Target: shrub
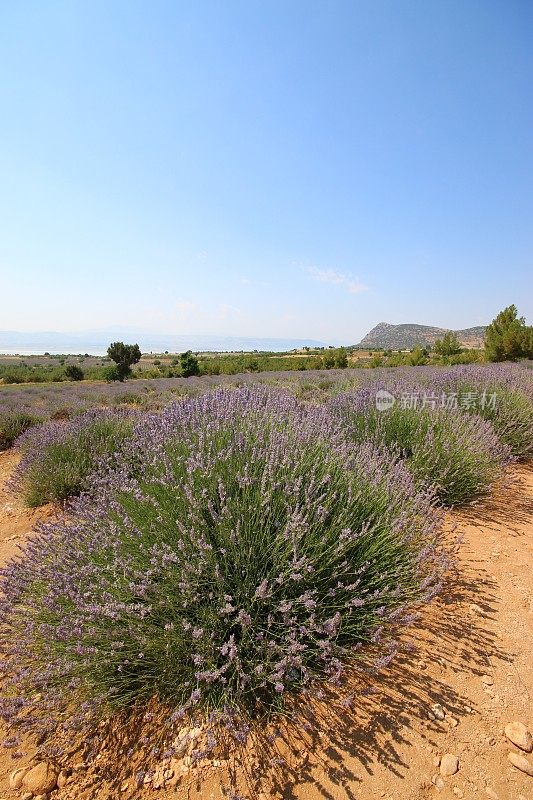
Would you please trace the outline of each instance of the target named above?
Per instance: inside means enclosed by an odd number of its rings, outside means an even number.
[[[181,373],[183,377],[189,377],[198,375],[200,371],[198,359],[193,354],[190,350],[180,354],[180,363]]]
[[[20,435],[29,428],[41,422],[41,419],[33,415],[24,412],[10,411],[12,410],[4,411],[0,410],[0,451],[9,448]]]
[[[182,402],[139,422],[116,470],[102,473],[93,483],[91,496],[83,496],[74,504],[75,520],[46,526],[41,537],[3,572],[0,638],[7,659],[2,716],[33,729],[67,720],[84,728],[116,709],[140,707],[155,697],[169,709],[165,716],[171,727],[187,714],[214,724],[225,720],[233,732],[238,721],[283,706],[285,698],[323,677],[338,683],[344,661],[357,659],[361,646],[389,642],[397,624],[407,621],[409,605],[427,599],[438,589],[442,565],[434,547],[440,519],[429,495],[415,492],[411,477],[402,464],[391,464],[369,445],[357,448],[346,441],[326,410],[302,405],[287,395],[244,389],[237,391],[222,390]],[[45,693],[37,712],[34,694]]]
[[[65,374],[68,379],[75,381],[79,381],[84,379],[84,373],[82,369],[76,365],[68,365],[65,369]]]
[[[104,380],[109,383],[117,381],[122,381],[119,370],[117,365],[110,365],[103,368],[102,373]]]
[[[404,408],[397,404],[385,411],[379,411],[375,406],[375,392],[367,389],[357,392],[340,395],[331,402],[332,411],[341,418],[351,437],[358,442],[368,440],[388,448],[395,457],[404,459],[418,486],[432,484],[441,502],[452,505],[467,501],[488,490],[501,471],[503,465],[510,457],[510,450],[499,441],[491,425],[477,416],[467,416],[453,410],[425,408]]]
[[[466,410],[472,413],[477,414],[490,421],[501,441],[510,447],[512,454],[518,458],[529,458],[533,456],[533,400],[521,391],[502,386],[493,386],[484,392],[483,401]],[[463,385],[461,391],[473,390],[472,386]]]
[[[12,484],[22,495],[28,506],[35,507],[51,501],[62,501],[83,491],[87,486],[88,478],[103,457],[112,455],[133,429],[133,420],[130,414],[107,410],[88,411],[66,422],[51,421],[24,435],[17,444],[23,450],[23,456],[13,476]]]

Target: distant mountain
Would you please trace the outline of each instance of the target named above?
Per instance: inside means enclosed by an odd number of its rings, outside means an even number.
[[[124,328],[106,330],[68,333],[52,332],[32,332],[0,331],[0,353],[11,354],[41,354],[45,352],[67,354],[87,353],[97,355],[105,354],[109,344],[113,341],[137,342],[143,352],[182,352],[187,350],[217,352],[246,351],[266,351],[281,352],[304,347],[325,347],[324,343],[310,339],[298,339],[243,337],[212,335],[163,334],[146,332]]]
[[[417,346],[432,346],[437,339],[441,338],[449,329],[415,324],[404,324],[394,325],[381,322],[366,335],[356,347],[379,348],[395,350],[411,349]],[[477,348],[483,346],[484,337],[486,326],[478,326],[454,331],[464,348]]]

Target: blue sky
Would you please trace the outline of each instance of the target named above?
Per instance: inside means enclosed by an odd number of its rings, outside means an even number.
[[[309,337],[333,343],[353,343],[378,321],[425,323],[457,328],[484,323],[512,301],[533,322],[532,260],[533,248],[533,5],[527,0],[349,0],[345,2],[306,0],[181,1],[96,0],[22,1],[0,5],[0,329],[70,331],[124,325],[160,332]]]

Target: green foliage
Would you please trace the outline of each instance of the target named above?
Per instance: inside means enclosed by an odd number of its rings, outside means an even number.
[[[118,367],[117,365],[109,365],[111,366],[104,367],[102,371],[102,376],[105,381],[110,382],[120,381],[121,379]]]
[[[348,367],[348,360],[347,351],[345,347],[341,347],[336,350],[335,355],[335,367],[338,369],[344,369]]]
[[[138,344],[125,344],[122,342],[114,342],[109,346],[107,351],[108,357],[116,363],[117,369],[118,380],[122,381],[131,374],[131,366],[139,361],[141,357],[141,353]]]
[[[408,363],[413,366],[419,366],[424,365],[428,363],[428,359],[425,354],[423,349],[419,347],[415,347],[410,354]]]
[[[190,350],[180,354],[180,363],[181,373],[183,377],[188,377],[198,375],[200,374],[200,369],[197,357]]]
[[[23,412],[9,411],[0,411],[0,451],[8,449],[21,434],[31,427],[42,421],[37,417]]]
[[[65,374],[70,380],[77,381],[83,380],[84,376],[83,370],[79,367],[75,365],[68,365],[65,369]]]
[[[495,362],[509,360],[516,360],[524,357],[533,358],[533,326],[526,326],[524,317],[518,318],[517,307],[513,304],[501,311],[487,328],[485,336],[485,347],[487,359]]]
[[[437,339],[434,344],[434,351],[437,355],[446,356],[444,357],[455,355],[461,353],[461,345],[456,335],[453,331],[448,331],[443,337],[442,339]]]
[[[65,371],[62,367],[53,365],[30,365],[23,363],[16,365],[0,365],[0,377],[4,384],[35,383],[42,383],[56,381],[62,381],[66,379]]]
[[[323,358],[323,367],[326,369],[333,369],[335,366],[336,357],[335,356],[335,352],[332,348],[326,352]]]

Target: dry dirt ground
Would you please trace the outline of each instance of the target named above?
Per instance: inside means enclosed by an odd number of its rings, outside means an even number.
[[[430,606],[410,633],[416,649],[398,658],[375,679],[354,679],[356,700],[350,711],[330,707],[322,734],[288,728],[278,746],[285,760],[269,771],[277,777],[271,780],[257,754],[252,754],[237,769],[240,794],[272,800],[421,800],[431,797],[506,800],[533,800],[533,778],[515,769],[507,758],[509,751],[520,752],[503,736],[504,725],[519,720],[532,730],[533,662],[533,466],[515,465],[489,498],[447,515],[446,529],[463,535],[458,557],[458,572],[443,595]],[[113,789],[106,780],[101,765],[95,758],[87,767],[91,788],[73,783],[53,793],[52,798],[136,798],[194,800],[226,797],[227,771],[223,762],[184,776],[176,788],[136,789],[126,766],[115,766],[120,778]],[[52,508],[30,512],[4,486],[16,463],[15,453],[0,453],[0,562],[11,557],[39,518],[54,513]],[[0,800],[21,796],[9,788],[8,774],[15,764],[6,750],[0,754]],[[459,758],[458,773],[438,780],[440,758],[449,752]],[[444,720],[429,719],[428,712],[435,703],[442,705]],[[26,763],[32,753],[31,749],[17,765]],[[532,765],[533,756],[524,754]]]

